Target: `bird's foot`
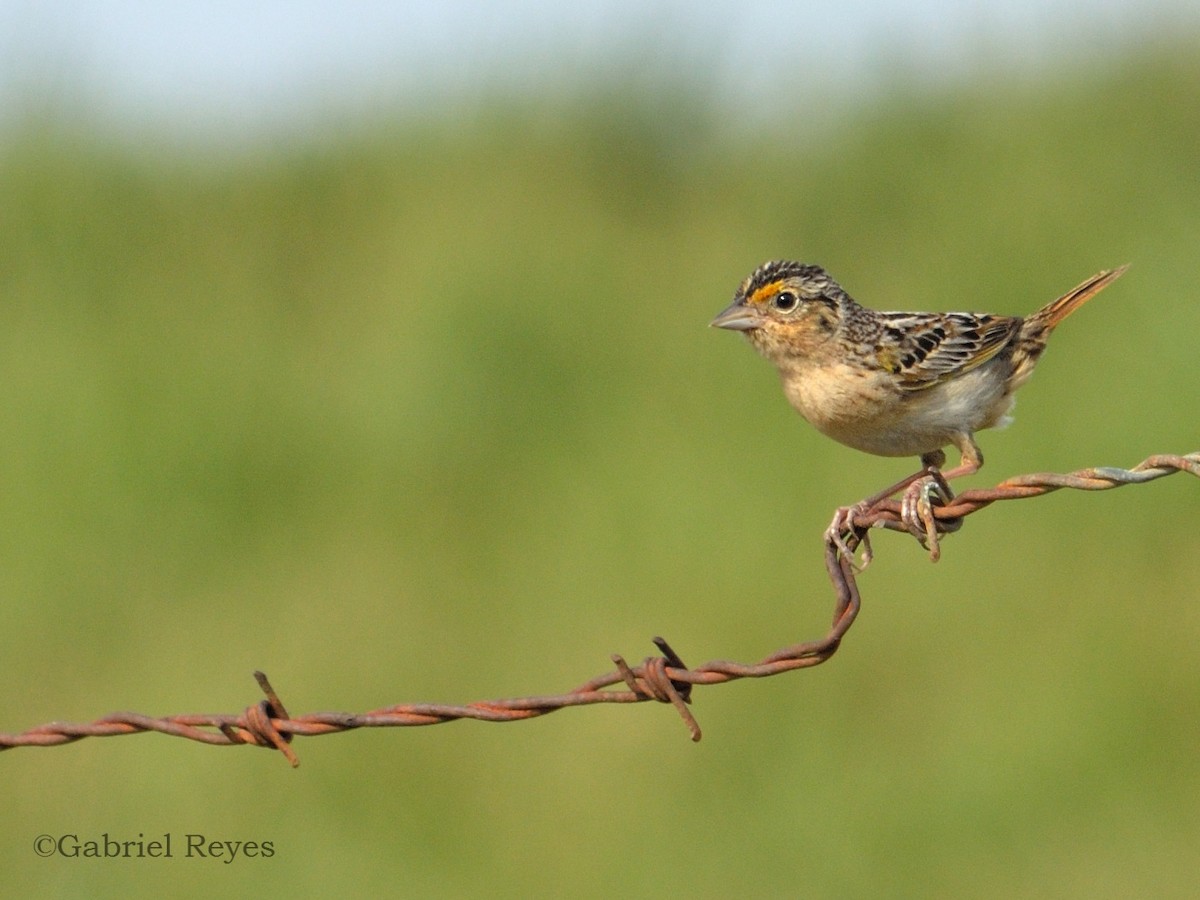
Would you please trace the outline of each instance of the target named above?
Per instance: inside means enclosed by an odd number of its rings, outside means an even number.
[[[842,556],[850,561],[856,572],[860,573],[865,570],[873,559],[873,553],[867,529],[855,525],[855,518],[868,512],[872,505],[869,501],[862,501],[851,506],[840,507],[836,510],[833,518],[824,535],[826,545],[833,545]],[[862,549],[861,562],[855,560],[855,547]],[[854,540],[854,548],[850,544],[850,540]]]
[[[912,483],[906,488],[901,500],[901,522],[905,527],[929,553],[932,562],[937,562],[940,557],[939,530],[933,510],[935,504],[943,505],[953,498],[953,493],[945,479],[937,469],[931,469],[928,475]]]

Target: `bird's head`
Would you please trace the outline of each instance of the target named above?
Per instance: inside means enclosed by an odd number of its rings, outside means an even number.
[[[734,296],[732,303],[711,322],[712,326],[742,332],[761,353],[777,362],[787,356],[803,355],[812,347],[834,336],[844,315],[846,305],[852,302],[837,282],[821,267],[797,262],[776,260],[764,263],[742,282]]]

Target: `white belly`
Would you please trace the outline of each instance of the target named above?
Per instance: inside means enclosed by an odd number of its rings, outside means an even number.
[[[785,392],[794,408],[824,434],[855,449],[881,456],[916,456],[956,443],[956,437],[990,427],[1005,425],[1013,400],[1007,391],[1003,372],[993,368],[1001,360],[994,360],[942,384],[911,393],[895,389],[886,375],[839,365],[798,377],[784,377]]]

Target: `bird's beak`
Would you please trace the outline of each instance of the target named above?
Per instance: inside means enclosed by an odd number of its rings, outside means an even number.
[[[738,331],[749,331],[760,327],[760,314],[752,308],[748,307],[739,301],[735,301],[712,320],[709,326]]]

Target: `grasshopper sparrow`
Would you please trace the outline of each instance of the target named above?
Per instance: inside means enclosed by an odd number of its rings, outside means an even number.
[[[925,533],[930,534],[929,493],[934,489],[949,499],[948,479],[977,472],[984,459],[973,435],[981,429],[1007,424],[1014,393],[1030,377],[1052,330],[1068,315],[1122,274],[1128,266],[1100,272],[1026,318],[961,312],[938,313],[880,312],[860,306],[822,267],[787,261],[770,261],[757,268],[739,287],[731,304],[712,321],[713,326],[743,332],[755,348],[778,368],[789,403],[821,432],[850,447],[881,456],[920,456],[922,470],[858,507],[841,509],[830,528],[842,548],[841,533],[851,526],[852,514],[907,487],[904,521],[921,538],[917,513],[923,501]],[[959,466],[941,473],[945,446],[954,445],[962,454]]]

